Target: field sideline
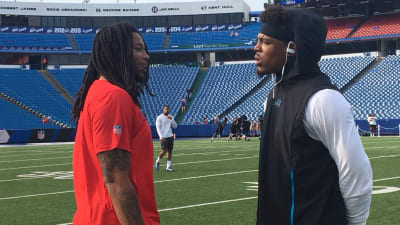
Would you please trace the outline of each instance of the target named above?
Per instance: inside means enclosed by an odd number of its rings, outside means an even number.
[[[259,143],[258,139],[254,138],[249,142],[230,142],[222,141],[210,143],[209,139],[183,140],[175,141],[173,161],[172,165],[176,172],[168,173],[162,170],[154,172],[156,195],[162,225],[255,225],[255,218],[257,197],[258,157]],[[0,225],[23,225],[27,224],[42,225],[71,224],[75,209],[75,205],[72,181],[72,144],[57,145],[9,146],[0,146]],[[374,175],[374,192],[368,225],[400,225],[400,137],[363,137],[362,141],[372,164]],[[154,145],[155,155],[159,150],[159,142],[155,141]],[[161,169],[165,168],[165,158],[161,164]]]

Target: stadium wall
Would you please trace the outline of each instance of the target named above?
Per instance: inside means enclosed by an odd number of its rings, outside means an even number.
[[[65,129],[42,129],[20,130],[0,130],[0,144],[32,143],[49,142],[70,142],[74,141],[76,129],[72,128],[67,128]],[[208,124],[206,125],[179,125],[177,129],[173,130],[177,138],[188,138],[211,137],[215,131],[217,124]],[[400,119],[392,119],[390,120],[378,120],[377,123],[381,126],[380,135],[399,135],[400,127]],[[360,135],[363,136],[369,135],[369,126],[367,120],[355,120],[356,124],[359,128]],[[158,137],[155,126],[151,126],[152,137],[158,139]],[[230,124],[225,126],[223,132],[223,136],[227,136],[229,134]]]

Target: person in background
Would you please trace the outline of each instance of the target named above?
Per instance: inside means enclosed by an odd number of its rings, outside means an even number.
[[[234,135],[235,137],[236,142],[238,138],[238,133],[240,129],[239,125],[239,121],[237,117],[234,117],[234,119],[230,127],[230,135],[229,133],[227,141],[228,142],[233,139],[232,138]]]
[[[177,124],[174,119],[169,113],[169,107],[170,106],[166,105],[163,108],[163,113],[158,116],[156,120],[156,129],[160,139],[161,143],[161,151],[158,156],[156,160],[155,165],[156,170],[159,170],[160,166],[160,160],[167,152],[167,162],[166,171],[169,172],[174,172],[174,169],[172,169],[171,165],[173,145],[174,143],[174,135],[172,131],[172,128],[177,128]]]
[[[203,119],[203,123],[205,126],[208,122],[208,119],[206,114]]]
[[[183,98],[181,100],[181,112],[184,113],[186,109],[186,100],[187,99]]]
[[[370,137],[374,137],[376,133],[377,119],[372,112],[371,113],[367,115],[367,119],[369,124],[370,132]]]
[[[250,131],[251,132],[249,132],[251,137],[254,137],[254,126],[255,128],[254,123],[252,120],[250,123],[250,129],[249,127]]]
[[[262,115],[260,115],[257,120],[256,125],[256,130],[257,134],[256,134],[260,139],[261,137],[262,131],[263,119]]]
[[[223,122],[220,122],[219,120],[219,116],[217,115],[218,116],[218,120],[217,127],[214,134],[213,135],[211,139],[211,141],[212,143],[214,139],[216,136],[218,140],[220,139],[224,128],[226,124],[228,119],[226,117]],[[216,121],[215,119],[214,121]]]

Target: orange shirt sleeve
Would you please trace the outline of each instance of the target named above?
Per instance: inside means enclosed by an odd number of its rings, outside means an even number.
[[[93,123],[92,125],[93,141],[96,153],[115,149],[116,148],[125,150],[131,152],[132,150],[130,140],[131,139],[134,117],[133,106],[133,102],[130,96],[125,92],[121,90],[113,90],[93,105],[92,119]]]

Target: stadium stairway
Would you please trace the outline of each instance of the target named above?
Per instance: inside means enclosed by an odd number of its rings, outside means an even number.
[[[26,111],[39,119],[40,119],[45,115],[37,111],[22,103],[9,96],[2,92],[0,92],[0,98]],[[54,120],[50,120],[52,121],[47,121],[60,127],[64,127],[61,122]]]
[[[248,98],[254,94],[264,85],[273,78],[272,77],[272,76],[267,75],[269,76],[264,76],[263,80],[251,90],[244,96],[241,98],[230,107],[227,109],[222,113],[221,112],[220,118],[224,118],[225,117],[242,103],[248,99]]]
[[[68,34],[66,35],[71,47],[72,47],[72,50],[80,50],[75,40],[76,39],[74,39],[72,34]]]
[[[341,93],[343,93],[351,87],[352,85],[363,77],[378,64],[385,58],[378,57],[373,61],[361,71],[352,79],[345,85],[340,90]]]
[[[348,34],[346,38],[350,38],[354,33],[358,31],[358,29],[366,23],[370,17],[371,16],[367,17],[367,16],[363,18],[362,18],[359,24],[354,27],[352,31]]]
[[[74,104],[73,96],[56,80],[47,70],[39,70],[39,71],[43,78],[47,80],[59,93],[64,99],[72,105]]]
[[[163,40],[162,48],[163,47],[165,49],[169,49],[170,47],[170,35],[169,33],[165,33]]]
[[[201,84],[202,84],[205,77],[208,72],[209,67],[201,67],[198,74],[197,75],[194,82],[193,81],[193,86],[191,87],[193,91],[191,97],[186,103],[186,110],[184,114],[183,112],[182,114],[181,109],[175,119],[175,121],[179,124],[184,117],[185,114],[189,108],[193,100],[197,94],[199,89],[200,89]]]

